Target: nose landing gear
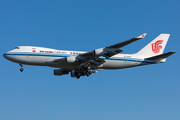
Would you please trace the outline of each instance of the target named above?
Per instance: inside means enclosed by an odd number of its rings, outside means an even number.
[[[24,71],[23,66],[22,64],[18,64],[21,66],[20,71],[23,72]]]

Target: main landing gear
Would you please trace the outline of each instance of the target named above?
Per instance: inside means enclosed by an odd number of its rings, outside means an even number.
[[[20,71],[23,72],[24,71],[23,66],[22,64],[18,64],[21,66]]]
[[[78,79],[82,76],[89,76],[93,73],[92,69],[91,71],[89,67],[85,68],[86,67],[81,67],[80,69],[72,71],[71,73],[71,77],[76,77]]]

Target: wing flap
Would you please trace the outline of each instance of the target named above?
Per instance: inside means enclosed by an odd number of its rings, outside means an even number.
[[[105,62],[106,61],[101,58],[97,58],[99,59],[94,60],[93,59],[91,63],[95,65],[99,66]]]

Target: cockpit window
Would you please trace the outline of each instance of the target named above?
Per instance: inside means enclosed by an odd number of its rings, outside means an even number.
[[[14,49],[19,49],[19,47],[15,47]]]

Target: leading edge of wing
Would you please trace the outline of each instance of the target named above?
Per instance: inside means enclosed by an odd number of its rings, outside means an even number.
[[[107,48],[120,48],[129,44],[140,39],[144,38],[147,34],[148,33],[143,33],[143,34],[139,36],[126,41],[119,43],[106,47]]]
[[[106,47],[104,48],[117,48],[117,49],[129,44],[140,39],[144,38],[147,34],[148,33],[143,33],[143,34],[139,36],[126,41],[119,43]],[[88,52],[80,55],[81,56],[87,56],[85,57],[90,56],[88,57],[93,56],[94,56],[94,51],[90,51],[92,52]]]

